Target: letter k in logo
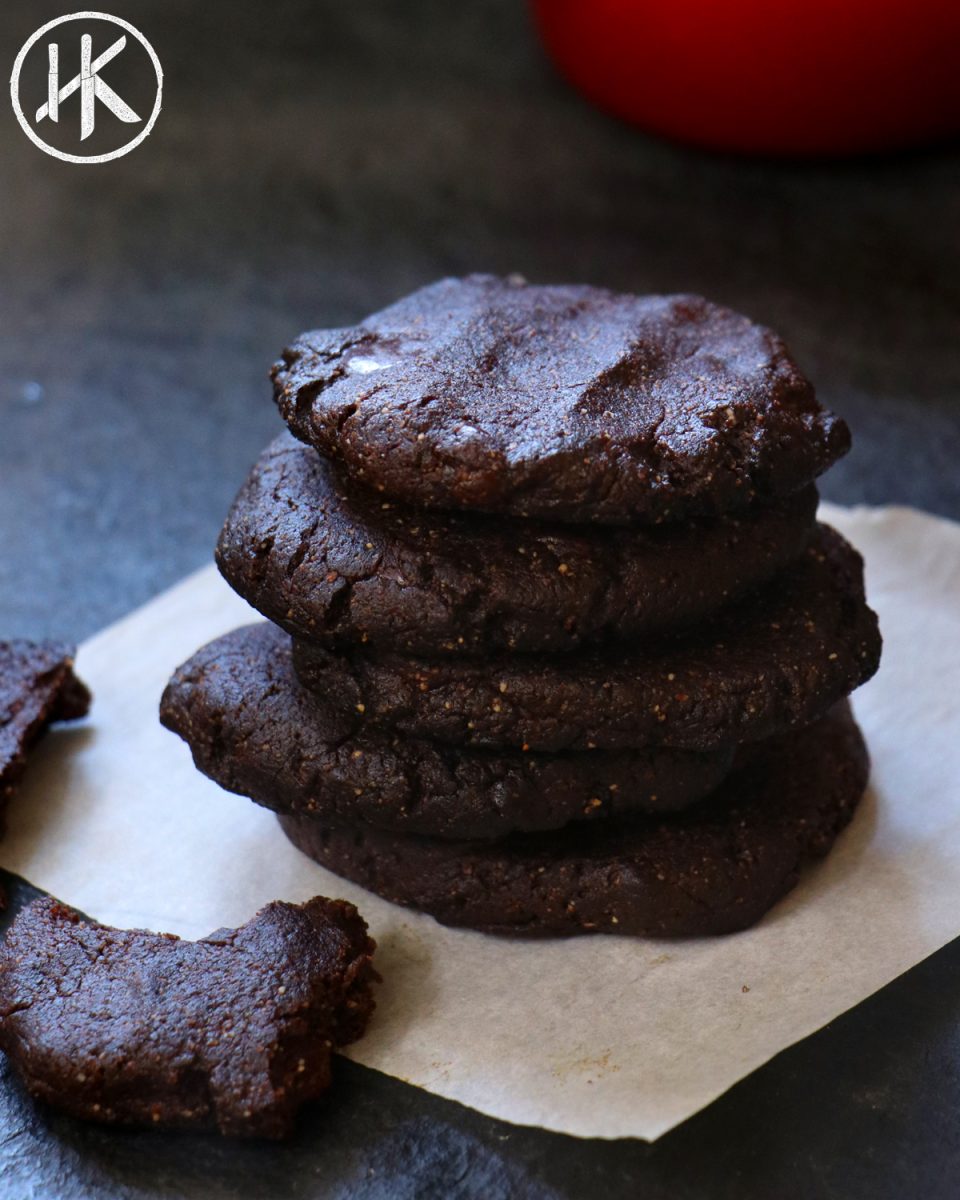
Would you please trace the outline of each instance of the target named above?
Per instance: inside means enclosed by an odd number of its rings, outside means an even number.
[[[92,60],[92,39],[88,34],[81,37],[81,70],[64,87],[59,87],[59,47],[57,43],[49,43],[48,101],[37,110],[36,123],[48,118],[57,123],[59,119],[59,104],[80,89],[81,140],[88,138],[95,129],[95,102],[99,99],[120,121],[134,124],[142,119],[100,78],[99,71],[126,47],[126,36],[122,36],[97,58]]]

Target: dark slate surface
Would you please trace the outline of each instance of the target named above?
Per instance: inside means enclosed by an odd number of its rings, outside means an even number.
[[[950,147],[842,165],[749,163],[707,156],[656,143],[591,111],[557,81],[539,55],[519,0],[209,3],[187,0],[114,1],[110,10],[140,26],[156,47],[166,72],[165,109],[149,141],[112,165],[80,168],[43,157],[8,115],[0,123],[0,631],[5,635],[85,637],[208,560],[226,506],[258,449],[277,430],[264,373],[286,338],[310,324],[342,324],[442,273],[481,269],[642,290],[700,290],[781,328],[829,402],[852,422],[857,448],[823,485],[831,500],[909,503],[960,518],[960,155]],[[307,1115],[296,1143],[283,1149],[81,1128],[36,1109],[5,1073],[0,1081],[0,1197],[63,1200],[163,1197],[633,1197],[662,1198],[955,1197],[960,1161],[960,948],[955,943],[816,1036],[785,1053],[657,1145],[581,1141],[507,1126],[344,1062],[334,1097]],[[10,63],[27,35],[61,10],[32,0],[8,0],[0,17],[0,61]]]

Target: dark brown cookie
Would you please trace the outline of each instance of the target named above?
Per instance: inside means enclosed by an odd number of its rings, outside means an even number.
[[[362,919],[350,903],[317,897],[302,905],[272,902],[239,930],[222,929],[195,943],[167,935],[114,929],[87,920],[50,898],[35,901],[17,916],[0,947],[0,1045],[31,1093],[72,1116],[105,1122],[166,1127],[214,1128],[229,1136],[283,1137],[291,1131],[298,1107],[329,1086],[331,1048],[360,1038],[373,1008],[371,956],[374,948]]]
[[[0,643],[0,836],[3,831],[5,810],[26,764],[28,750],[50,723],[78,719],[86,715],[90,702],[90,693],[73,673],[74,647],[52,642],[35,643],[17,640]]]
[[[467,509],[577,522],[649,522],[742,509],[757,495],[784,495],[808,483],[850,448],[846,424],[823,410],[779,337],[744,317],[696,296],[630,296],[584,286],[531,287],[519,280],[479,276],[441,281],[408,296],[353,328],[305,333],[274,368],[275,399],[294,434],[344,462],[352,476],[391,498],[426,507]]]
[[[359,643],[417,654],[565,651],[606,638],[649,635],[688,625],[766,581],[802,551],[814,527],[817,493],[812,486],[781,500],[742,513],[682,527],[577,530],[571,527],[478,516],[428,513],[384,502],[381,497],[347,485],[329,462],[285,434],[265,451],[237,498],[220,537],[216,558],[222,574],[241,596],[292,634],[332,646]]]
[[[382,828],[449,838],[492,838],[518,830],[542,830],[631,810],[672,811],[702,798],[720,782],[732,764],[732,747],[704,754],[668,750],[582,753],[557,756],[460,750],[367,729],[351,732],[355,721],[332,715],[327,706],[300,686],[292,670],[290,640],[270,625],[241,628],[206,646],[176,672],[161,701],[161,720],[190,744],[196,766],[222,786],[277,811],[315,814],[325,819],[367,822]]]
[[[826,853],[852,815],[867,783],[867,749],[845,703],[814,725],[759,745],[747,766],[733,774],[708,801],[672,818],[624,818],[549,834],[521,835],[494,844],[454,843],[394,835],[358,827],[330,826],[315,817],[289,815],[279,818],[285,833],[299,848],[326,867],[393,902],[426,911],[443,923],[516,936],[600,932],[658,936],[692,936],[730,932],[750,926],[793,886],[806,860]]]
[[[656,639],[644,646],[546,658],[494,656],[482,661],[459,659],[430,660],[355,652],[332,653],[302,641],[294,643],[294,666],[305,685],[370,724],[457,745],[513,746],[546,751],[666,746],[699,751],[758,739],[811,721],[875,673],[881,645],[875,614],[865,605],[861,557],[836,531],[820,525],[808,549],[763,592],[681,637]]]

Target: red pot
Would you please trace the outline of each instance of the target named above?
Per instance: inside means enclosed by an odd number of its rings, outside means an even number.
[[[775,154],[838,154],[900,147],[960,131],[960,0],[532,0],[535,18],[549,53],[568,80],[598,105],[653,132],[716,149]]]

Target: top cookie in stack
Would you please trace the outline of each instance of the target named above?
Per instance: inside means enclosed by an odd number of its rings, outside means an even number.
[[[428,508],[457,509],[577,523],[633,524],[741,511],[758,497],[784,496],[810,482],[850,447],[846,424],[823,411],[779,337],[746,318],[694,296],[634,297],[587,287],[532,287],[520,281],[474,276],[426,287],[353,328],[302,335],[274,369],[275,396],[282,415],[295,435],[346,466],[351,478],[394,500]]]
[[[351,329],[303,334],[273,370],[278,406],[299,443],[285,434],[266,450],[237,499],[221,535],[217,562],[233,587],[294,640],[267,626],[237,632],[203,650],[177,673],[163,700],[163,720],[188,740],[201,770],[279,812],[287,835],[320,862],[399,902],[422,908],[444,921],[512,933],[607,931],[671,934],[718,932],[750,924],[791,886],[804,859],[825,851],[851,814],[866,782],[866,753],[843,698],[875,671],[881,646],[874,616],[864,601],[861,560],[837,533],[816,523],[816,477],[850,446],[845,424],[824,411],[776,334],[697,297],[632,297],[585,287],[532,287],[519,280],[476,276],[427,287]]]

